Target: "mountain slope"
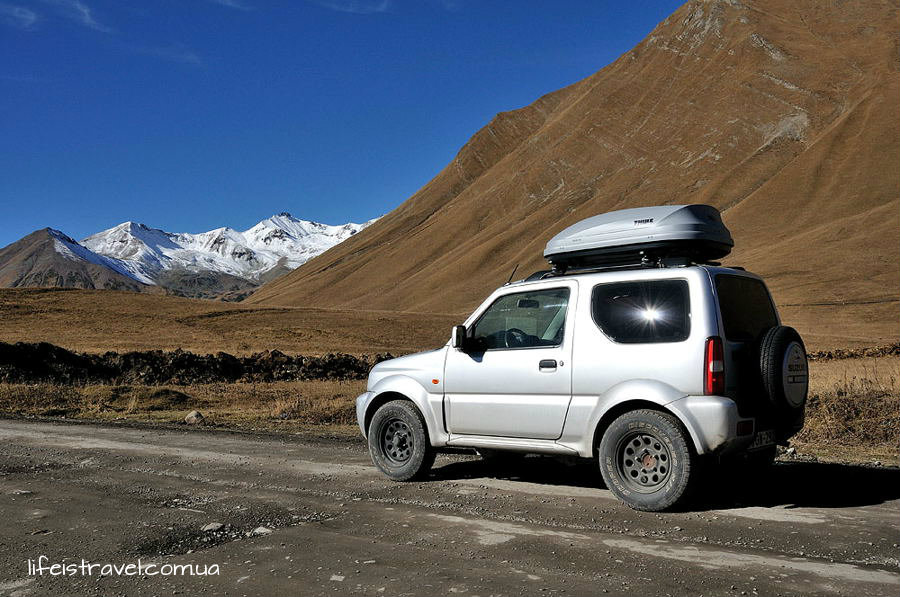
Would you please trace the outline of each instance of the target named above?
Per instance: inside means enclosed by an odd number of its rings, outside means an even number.
[[[889,305],[864,314],[879,319],[885,335],[895,336],[900,178],[900,151],[897,2],[841,3],[719,0],[687,2],[637,46],[614,63],[582,81],[543,97],[530,106],[499,115],[472,137],[450,164],[405,203],[353,238],[256,291],[247,301],[258,304],[372,308],[438,312],[466,312],[507,277],[516,263],[521,276],[546,266],[540,255],[547,239],[569,224],[600,212],[643,205],[701,202],[719,206],[735,238],[736,250],[728,260],[765,275],[781,305]],[[791,312],[792,321],[809,331],[823,315],[812,307]]]
[[[149,287],[135,280],[114,261],[92,252],[58,230],[46,228],[34,232],[0,250],[0,287],[57,287],[91,289],[108,289],[138,291],[147,291]]]

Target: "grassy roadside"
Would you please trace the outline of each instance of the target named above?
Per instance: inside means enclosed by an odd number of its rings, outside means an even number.
[[[181,424],[187,413],[196,409],[204,415],[204,425],[222,426],[291,432],[316,428],[332,431],[355,426],[355,398],[365,390],[365,381],[318,381],[254,383],[220,383],[179,386],[106,385],[0,384],[0,415],[60,417],[101,421],[128,421],[155,424]]]
[[[898,447],[900,443],[900,356],[854,358],[810,362],[810,393],[807,409],[807,419],[803,429],[792,441],[798,452],[812,454],[823,460],[877,462],[898,466]]]
[[[0,384],[0,415],[61,417],[109,422],[126,421],[154,424],[181,424],[185,415],[192,410],[199,410],[205,417],[204,424],[232,428],[282,432],[309,432],[346,435],[355,434],[355,397],[365,390],[365,380],[355,381],[317,381],[250,383],[219,383],[179,386],[15,384]],[[864,462],[879,461],[887,465],[897,465],[900,439],[900,401],[898,397],[898,371],[900,356],[811,362],[811,386],[805,428],[792,442],[800,455],[831,461]]]

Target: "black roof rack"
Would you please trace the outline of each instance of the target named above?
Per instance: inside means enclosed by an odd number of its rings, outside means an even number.
[[[657,269],[675,267],[684,267],[696,265],[721,266],[720,262],[708,261],[696,262],[688,258],[679,257],[675,258],[662,258],[655,261],[649,259],[645,259],[638,263],[629,263],[610,265],[603,265],[574,268],[560,268],[549,270],[537,270],[522,281],[527,282],[556,277],[594,273],[639,269]],[[745,269],[741,267],[732,267],[732,269]]]

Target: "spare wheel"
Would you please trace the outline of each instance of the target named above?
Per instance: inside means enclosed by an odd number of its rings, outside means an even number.
[[[808,369],[807,354],[801,337],[795,329],[785,326],[776,326],[771,328],[763,335],[760,345],[760,366],[763,384],[767,397],[778,410],[795,413],[804,408],[808,391]]]

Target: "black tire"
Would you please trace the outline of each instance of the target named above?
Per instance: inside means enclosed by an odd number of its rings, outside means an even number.
[[[769,329],[763,336],[760,342],[760,370],[764,391],[780,417],[791,420],[804,411],[808,390],[808,367],[806,350],[800,335],[795,329],[785,326],[776,326]]]
[[[430,444],[425,423],[419,411],[410,401],[396,400],[384,404],[375,413],[369,426],[368,439],[370,455],[376,467],[392,480],[399,481],[413,480],[425,476],[432,467],[436,454]]]
[[[671,508],[687,496],[697,462],[689,438],[676,418],[670,414],[648,409],[629,411],[614,420],[602,437],[599,448],[599,460],[601,473],[608,489],[631,508],[643,511],[659,511]]]

